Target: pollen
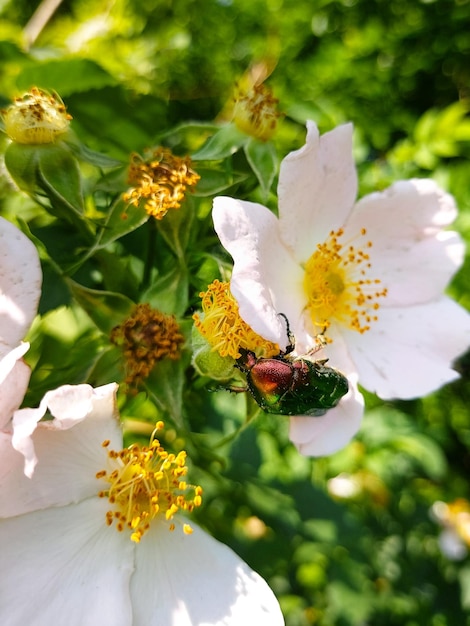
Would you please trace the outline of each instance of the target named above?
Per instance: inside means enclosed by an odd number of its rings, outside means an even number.
[[[229,283],[216,280],[208,286],[208,290],[199,294],[201,298],[203,315],[196,313],[193,317],[197,329],[211,345],[213,350],[218,352],[222,357],[229,356],[235,359],[241,357],[240,348],[255,352],[260,357],[269,357],[279,354],[279,346],[266,340],[252,330],[244,320],[240,317],[238,304],[230,291]]]
[[[237,127],[243,132],[262,141],[267,141],[271,138],[275,131],[280,114],[277,109],[278,100],[274,97],[269,89],[263,84],[254,85],[254,86],[245,92],[239,92],[235,99],[235,104],[233,112],[233,119]]]
[[[315,328],[325,330],[334,322],[363,334],[369,330],[373,322],[377,321],[380,302],[387,294],[387,289],[378,278],[371,277],[372,267],[370,256],[370,250],[373,244],[367,237],[367,231],[363,228],[353,242],[360,240],[359,245],[342,241],[344,234],[343,230],[331,231],[326,243],[319,244],[305,265],[304,288],[308,300],[307,309]]]
[[[16,98],[13,104],[2,112],[6,132],[12,141],[22,144],[44,144],[53,143],[68,130],[71,118],[59,96],[55,94],[50,94],[34,86],[30,91],[20,97]]]
[[[178,512],[189,513],[202,504],[202,488],[198,486],[188,485],[184,479],[188,472],[185,450],[176,454],[167,452],[156,437],[156,432],[164,427],[163,422],[158,422],[151,438],[149,446],[141,447],[135,444],[120,451],[108,450],[108,468],[97,473],[95,478],[106,482],[107,486],[98,493],[99,497],[108,499],[112,509],[106,512],[106,524],[110,526],[114,524],[118,531],[129,531],[131,540],[138,543],[150,527],[151,523],[158,519],[167,524],[168,530],[174,530],[175,526],[173,519]],[[184,534],[192,534],[192,527],[185,522],[182,526]]]
[[[180,349],[184,339],[177,322],[174,316],[167,315],[151,308],[149,304],[137,304],[128,319],[112,329],[110,337],[111,342],[122,348],[126,364],[126,384],[134,388],[147,378],[157,362],[165,358],[173,360],[179,359],[181,354]]]
[[[146,212],[157,220],[161,220],[170,209],[179,209],[184,199],[187,189],[192,189],[201,177],[191,168],[191,161],[189,157],[183,157],[175,156],[169,149],[161,147],[145,152],[144,157],[134,152],[131,156],[127,183],[132,186],[123,196],[124,201],[130,205],[137,207],[142,203]]]

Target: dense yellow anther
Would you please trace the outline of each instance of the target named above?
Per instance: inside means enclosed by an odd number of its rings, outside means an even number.
[[[175,360],[180,358],[180,348],[184,338],[174,317],[166,315],[153,309],[147,304],[137,304],[130,317],[111,331],[110,339],[116,345],[122,347],[126,363],[126,382],[130,387],[135,387],[150,374],[156,362],[166,357]]]
[[[186,189],[194,186],[201,177],[191,169],[191,161],[189,157],[177,157],[167,148],[160,147],[146,153],[143,157],[136,153],[132,153],[128,174],[128,182],[132,187],[123,197],[125,202],[137,207],[144,201],[144,207],[147,213],[160,221],[170,209],[178,209],[184,199]]]
[[[270,90],[264,84],[257,84],[247,91],[239,93],[236,97],[233,113],[233,119],[237,127],[247,134],[263,141],[269,140],[272,136],[276,128],[277,122],[280,115],[277,109],[278,100],[274,98]]]
[[[327,241],[319,245],[305,265],[304,287],[308,300],[307,310],[315,327],[325,329],[334,321],[358,332],[363,333],[370,329],[370,325],[378,319],[379,299],[387,296],[387,289],[382,286],[379,279],[369,277],[371,269],[370,257],[367,251],[372,247],[372,241],[366,240],[358,247],[340,241],[344,234],[343,229],[331,232]],[[366,229],[361,229],[359,237],[366,237]]]
[[[238,304],[230,291],[229,283],[216,280],[208,286],[208,291],[200,293],[203,313],[202,317],[197,313],[193,315],[196,328],[222,357],[229,356],[235,359],[241,357],[240,348],[253,351],[259,356],[268,357],[279,354],[279,346],[266,340],[252,330],[240,316]]]
[[[181,476],[186,476],[188,469],[186,463],[186,451],[181,451],[177,454],[168,454],[154,435],[164,425],[159,421],[148,447],[131,446],[118,452],[112,450],[108,451],[109,469],[98,471],[96,478],[107,482],[108,486],[99,492],[99,497],[107,497],[113,508],[106,513],[106,522],[110,527],[114,522],[118,531],[131,530],[131,541],[139,542],[154,520],[159,516],[161,520],[171,521],[179,511],[189,513],[202,504],[202,487],[192,486],[181,480]],[[183,524],[183,530],[187,535],[191,532],[189,524]],[[168,527],[172,531],[174,527],[173,521]]]
[[[71,118],[58,95],[53,95],[34,87],[21,97],[15,99],[14,104],[2,112],[7,135],[15,142],[23,144],[45,144],[52,143],[67,131]]]

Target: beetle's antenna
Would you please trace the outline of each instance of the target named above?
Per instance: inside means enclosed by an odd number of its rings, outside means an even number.
[[[283,313],[278,313],[278,316],[280,316],[284,318],[286,325],[286,329],[287,337],[289,342],[285,349],[286,350],[281,353],[282,355],[286,355],[294,351],[295,347],[295,338],[290,329],[289,320],[288,322],[287,316]]]

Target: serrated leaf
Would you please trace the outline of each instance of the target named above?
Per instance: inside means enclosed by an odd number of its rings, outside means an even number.
[[[141,300],[150,304],[153,308],[157,309],[166,314],[173,314],[178,317],[182,317],[187,309],[188,303],[188,274],[185,268],[176,265],[166,274],[158,277],[146,291],[142,295]]]
[[[267,198],[278,168],[278,161],[276,151],[274,145],[269,142],[262,142],[251,137],[243,148],[249,164],[256,176],[260,184],[264,196]]]
[[[170,209],[163,219],[156,222],[156,226],[168,245],[173,251],[178,259],[182,260],[189,241],[192,226],[194,219],[194,211],[192,202],[190,197],[186,197],[185,201],[181,205],[179,209]]]
[[[95,290],[82,286],[71,279],[67,277],[66,282],[73,296],[78,303],[85,311],[96,325],[104,334],[109,335],[113,328],[129,316],[135,305],[130,299],[121,294],[111,292]]]
[[[196,186],[193,195],[197,197],[204,197],[216,195],[245,180],[249,177],[247,174],[228,172],[205,167],[197,167],[197,172],[201,177]]]
[[[183,391],[186,380],[185,371],[188,364],[188,356],[184,352],[180,360],[172,360],[165,358],[158,362],[145,383],[145,387],[159,408],[170,416],[176,425],[183,426]]]
[[[230,156],[236,152],[247,140],[247,135],[243,133],[233,124],[227,124],[206,141],[206,142],[198,151],[191,155],[192,161],[205,160],[221,160]]]
[[[38,184],[46,193],[50,200],[52,205],[59,211],[65,211],[64,218],[68,219],[67,212],[73,211],[82,217],[84,208],[80,171],[76,160],[65,146],[58,144],[47,150],[42,150],[38,156]]]
[[[148,221],[149,217],[148,213],[141,207],[127,206],[120,198],[110,209],[105,221],[100,230],[94,246],[95,250],[101,248],[135,230]]]

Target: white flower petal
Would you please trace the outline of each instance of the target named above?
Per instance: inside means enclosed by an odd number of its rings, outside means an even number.
[[[441,231],[440,228],[452,222],[456,215],[456,208],[453,198],[442,190],[431,180],[412,180],[397,182],[383,192],[370,194],[358,202],[345,228],[344,240],[350,239],[355,245],[354,237],[365,227],[367,240],[373,243],[367,251],[371,266],[369,277],[381,279],[381,287],[387,287],[388,293],[384,299],[380,299],[381,306],[400,306],[424,302],[439,297],[463,261],[464,245],[457,233]]]
[[[439,534],[438,543],[441,551],[444,556],[450,560],[457,561],[463,560],[468,555],[468,548],[459,536],[455,530],[451,528],[446,528]]]
[[[30,240],[17,228],[5,219],[0,217],[0,340],[10,346],[14,346],[24,337],[36,314],[41,290],[42,274],[37,250]]]
[[[357,387],[357,377],[350,376],[349,381],[349,391],[335,408],[331,409],[322,417],[296,416],[290,418],[290,438],[302,455],[312,457],[326,456],[332,454],[347,445],[359,430],[364,410],[364,400]]]
[[[186,536],[178,526],[174,532],[169,532],[166,525],[154,525],[144,536],[136,551],[136,570],[131,581],[131,594],[134,611],[133,626],[238,626],[242,625],[271,626],[281,626],[284,622],[277,600],[265,581],[248,567],[231,549],[217,541],[191,522],[194,533]]]
[[[54,420],[37,424],[33,409],[22,409],[15,414],[15,436],[18,428],[22,434],[21,451],[27,453],[25,474],[22,470],[24,459],[12,448],[3,450],[0,460],[0,516],[4,517],[23,514],[38,509],[77,502],[96,494],[103,488],[103,483],[94,476],[99,471],[107,468],[107,452],[101,445],[104,440],[111,440],[110,448],[118,450],[122,449],[122,434],[114,413],[114,385],[97,389],[98,393],[109,387],[109,396],[106,401],[109,411],[106,415],[102,410],[103,398],[97,399],[97,409],[88,414],[87,419],[77,422],[74,427],[63,428],[63,424]],[[39,461],[33,472],[32,468],[37,460]]]
[[[115,402],[115,395],[118,384],[112,383],[95,389],[86,384],[80,385],[65,385],[45,394],[38,409],[26,408],[16,412],[13,419],[13,447],[23,454],[25,461],[25,474],[30,478],[38,461],[31,436],[36,429],[38,423],[45,415],[48,410],[55,419],[41,423],[41,428],[54,431],[67,430],[89,417],[93,420],[87,420],[86,428],[91,427],[93,421],[104,420],[103,424],[97,425],[104,433],[108,427],[114,434],[112,424],[116,425],[117,413]],[[41,435],[37,435],[41,441]]]
[[[297,261],[304,262],[309,258],[318,243],[325,241],[330,231],[342,226],[353,206],[357,192],[357,177],[352,152],[352,124],[345,124],[319,137],[317,126],[310,120],[307,124],[307,133],[306,144],[300,149],[289,154],[281,163],[278,191],[279,213],[281,238],[294,254]]]
[[[27,389],[30,377],[30,368],[20,359],[29,348],[29,343],[21,343],[18,347],[8,352],[0,362],[0,429],[5,427],[11,419],[15,410],[20,406],[22,402]]]
[[[452,361],[466,350],[470,344],[470,315],[450,298],[444,297],[438,300],[427,304],[404,308],[384,308],[380,310],[379,320],[371,325],[371,330],[361,335],[350,330],[345,337],[351,356],[357,367],[361,384],[366,388],[384,399],[400,398],[409,399],[425,395],[458,378],[458,373],[451,368]]]
[[[285,321],[277,314],[284,313],[292,323],[300,317],[303,306],[301,298],[296,296],[301,290],[303,271],[293,260],[279,239],[277,218],[266,208],[258,204],[236,200],[225,197],[219,197],[214,199],[213,217],[215,229],[223,245],[233,258],[234,265],[231,283],[231,290],[239,305],[241,317],[261,336],[279,344],[283,349],[287,343]],[[286,291],[278,288],[280,284],[286,285]]]
[[[0,570],[2,574],[2,582],[0,586],[0,624],[7,626],[50,626],[54,624],[66,626],[129,626],[133,623],[129,593],[129,582],[133,569],[133,555],[135,548],[126,533],[118,533],[115,528],[106,526],[105,517],[108,502],[93,497],[77,505],[50,509],[0,521]]]

